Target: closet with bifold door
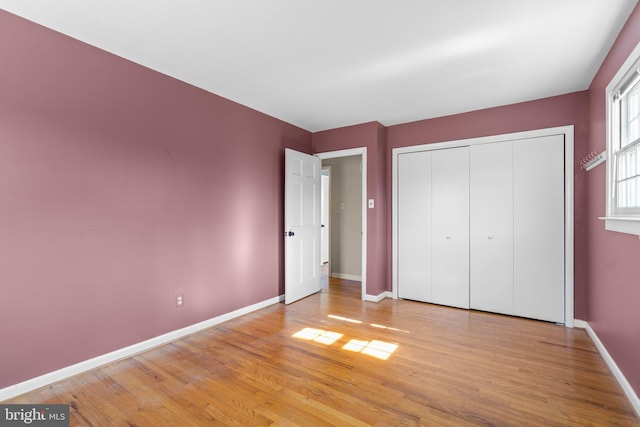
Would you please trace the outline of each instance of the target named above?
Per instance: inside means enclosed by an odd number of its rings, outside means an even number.
[[[395,259],[397,297],[463,308],[468,308],[561,323],[565,320],[565,134],[509,140],[491,141],[460,146],[420,150],[398,153],[396,166]]]

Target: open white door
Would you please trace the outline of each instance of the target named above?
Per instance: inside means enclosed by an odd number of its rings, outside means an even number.
[[[285,149],[285,200],[284,215],[285,261],[285,303],[289,304],[321,290],[320,274],[321,212],[321,162],[319,158],[289,149]]]

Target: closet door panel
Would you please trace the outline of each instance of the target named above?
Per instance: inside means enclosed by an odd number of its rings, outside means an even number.
[[[514,144],[514,305],[516,315],[555,322],[564,322],[564,135],[556,135],[517,141]]]
[[[401,154],[398,157],[398,297],[408,299],[426,302],[431,301],[431,152],[421,152]]]
[[[513,314],[514,309],[513,245],[513,148],[512,141],[472,146],[470,152],[470,307],[474,309],[505,314]]]
[[[450,149],[432,151],[432,292],[431,302],[451,306],[463,308],[469,308],[469,146]]]

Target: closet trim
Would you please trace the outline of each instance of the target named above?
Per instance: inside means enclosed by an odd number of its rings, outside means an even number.
[[[398,243],[397,239],[398,231],[398,158],[399,154],[476,145],[541,137],[555,135],[564,135],[565,141],[565,174],[565,278],[565,317],[564,326],[569,327],[574,327],[574,159],[574,125],[564,126],[520,132],[440,142],[397,148],[392,149],[392,295],[394,299],[398,299]]]

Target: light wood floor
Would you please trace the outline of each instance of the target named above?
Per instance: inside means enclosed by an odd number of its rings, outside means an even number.
[[[584,331],[541,322],[404,301],[385,300],[378,304],[360,302],[360,283],[331,279],[329,289],[288,306],[278,304],[172,343],[24,395],[4,403],[67,403],[71,405],[71,425],[92,426],[166,426],[263,425],[337,426],[482,425],[493,426],[640,425],[633,410]]]

